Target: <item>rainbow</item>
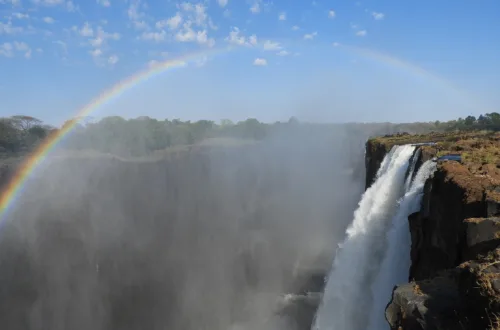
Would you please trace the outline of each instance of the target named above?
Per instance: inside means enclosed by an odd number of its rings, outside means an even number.
[[[473,109],[483,108],[485,112],[495,111],[491,107],[487,105],[481,97],[446,78],[434,72],[428,70],[408,60],[399,58],[381,51],[349,45],[336,43],[335,46],[353,54],[372,61],[378,64],[382,64],[402,72],[407,72],[413,77],[419,77],[436,85],[442,87],[446,91],[453,93],[453,97],[460,100],[468,105]]]
[[[185,66],[190,61],[201,59],[209,55],[230,51],[232,47],[207,50],[192,53],[173,59],[157,63],[145,70],[135,74],[119,82],[110,88],[106,90],[76,113],[73,119],[68,121],[63,127],[47,137],[44,141],[27,160],[25,160],[14,176],[9,182],[0,196],[0,222],[5,215],[8,209],[19,194],[22,187],[33,171],[38,167],[60,140],[70,132],[76,125],[80,118],[86,117],[91,113],[104,106],[120,96],[133,87],[147,80],[168,70]],[[468,94],[449,81],[412,63],[403,60],[393,56],[369,49],[342,44],[335,44],[338,48],[385,65],[408,72],[415,76],[419,76],[431,81],[433,81],[460,95]],[[470,95],[467,95],[471,99],[476,99]]]
[[[371,60],[377,63],[385,64],[387,66],[401,71],[410,73],[414,77],[420,77],[428,81],[432,81],[441,86],[460,95],[464,93],[462,89],[443,77],[433,72],[427,70],[411,62],[377,50],[360,47],[356,46],[337,43],[334,46],[361,57],[367,59]]]
[[[40,165],[50,152],[78,123],[80,118],[83,118],[117,98],[133,87],[151,78],[169,70],[186,66],[190,61],[194,61],[205,58],[207,56],[229,51],[233,48],[218,48],[191,53],[172,59],[150,65],[149,68],[139,72],[119,82],[99,95],[75,114],[74,119],[68,121],[58,130],[49,135],[21,165],[2,192],[0,196],[0,220],[4,218],[9,208],[20,193],[21,189],[32,172]]]

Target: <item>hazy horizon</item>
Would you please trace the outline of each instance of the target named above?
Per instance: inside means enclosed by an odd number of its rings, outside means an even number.
[[[222,118],[210,119],[203,117],[188,119],[184,119],[177,117],[153,117],[146,114],[135,116],[126,116],[111,113],[105,116],[96,116],[80,117],[76,116],[71,118],[66,118],[61,122],[54,123],[45,121],[43,118],[35,117],[33,118],[41,120],[44,125],[48,125],[57,128],[61,128],[67,120],[75,120],[75,123],[83,124],[96,123],[106,118],[113,117],[120,117],[126,120],[136,120],[142,117],[146,117],[153,120],[164,121],[168,120],[169,121],[179,120],[182,122],[189,122],[193,123],[206,120],[212,122],[216,125],[223,125],[222,122],[228,120],[235,125],[250,119],[254,119],[263,124],[268,125],[272,125],[278,123],[287,123],[292,118],[297,119],[299,123],[309,125],[332,125],[336,126],[351,125],[382,125],[386,124],[395,125],[408,125],[422,123],[433,123],[437,121],[444,122],[456,120],[459,118],[464,118],[466,117],[453,117],[442,120],[432,120],[432,119],[420,121],[402,121],[402,122],[374,120],[375,121],[344,121],[304,120],[299,117],[293,115],[288,117],[279,118],[275,120],[263,121],[258,118],[250,116],[234,120],[227,118]],[[8,116],[30,116],[29,114],[21,113],[16,113]],[[486,113],[481,113],[478,115],[483,115]]]

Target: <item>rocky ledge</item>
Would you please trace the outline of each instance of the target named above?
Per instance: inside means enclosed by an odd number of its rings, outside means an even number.
[[[402,330],[455,329],[500,329],[500,133],[484,132],[456,132],[422,135],[402,134],[382,137],[369,140],[366,145],[366,155],[367,187],[371,184],[383,158],[393,145],[420,143],[421,150],[419,164],[428,159],[435,158],[438,163],[437,171],[425,184],[421,210],[409,216],[409,229],[411,233],[411,266],[409,270],[409,283],[402,283],[394,288],[392,298],[386,309],[386,318],[392,329]],[[454,155],[449,162],[446,155]]]

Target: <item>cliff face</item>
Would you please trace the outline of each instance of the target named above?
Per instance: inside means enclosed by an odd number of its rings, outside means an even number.
[[[371,186],[375,179],[378,170],[386,154],[389,152],[390,148],[387,144],[381,143],[377,141],[369,141],[366,145],[365,159],[366,177],[365,189]]]
[[[459,137],[454,141],[438,142],[436,146],[422,148],[420,164],[426,159],[452,152],[462,154],[462,162],[450,161],[438,162],[437,172],[425,184],[421,210],[409,216],[409,229],[411,233],[411,266],[409,270],[409,283],[396,286],[386,310],[386,317],[392,329],[403,330],[450,329],[497,329],[500,309],[500,248],[500,218],[499,205],[500,165],[495,154],[486,161],[476,156],[485,149],[491,148],[498,143],[499,135],[493,134],[488,136],[474,137],[474,146],[466,143],[468,137]],[[393,144],[398,144],[397,139],[393,138],[389,141],[380,138],[374,144],[372,140],[367,143],[367,150],[378,151],[373,155],[367,153],[367,173],[376,173],[378,167],[368,168],[377,164],[373,159],[379,159],[383,154],[382,150],[389,150]],[[406,136],[402,143],[421,142],[418,136],[413,141]]]

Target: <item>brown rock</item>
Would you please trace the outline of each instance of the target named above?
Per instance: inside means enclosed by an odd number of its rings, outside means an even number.
[[[465,220],[466,240],[463,253],[463,259],[467,260],[475,258],[480,254],[484,254],[496,248],[500,243],[500,218],[470,218]]]
[[[386,317],[391,329],[418,330],[443,330],[462,329],[463,322],[460,317],[463,306],[457,286],[455,271],[448,271],[430,280],[418,281],[400,285],[395,288],[392,295],[392,299],[388,305],[386,311]]]

